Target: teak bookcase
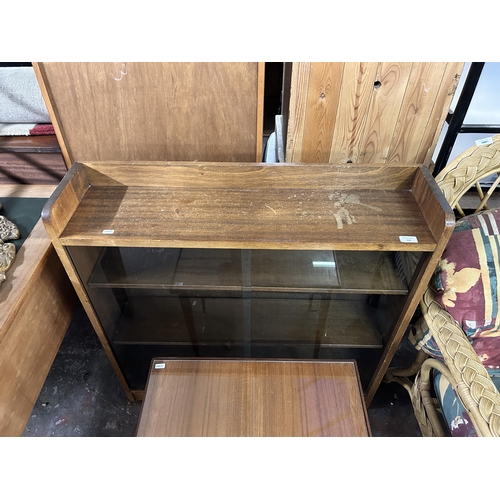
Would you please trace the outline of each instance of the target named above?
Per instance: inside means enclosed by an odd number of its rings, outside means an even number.
[[[90,162],[74,164],[45,206],[42,216],[45,227],[130,400],[141,400],[152,357],[309,358],[357,358],[367,404],[371,402],[452,231],[455,217],[427,169],[420,166],[166,162]],[[408,286],[396,271],[395,252],[420,252],[420,263]]]

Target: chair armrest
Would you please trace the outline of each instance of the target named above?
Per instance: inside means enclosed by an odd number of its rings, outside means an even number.
[[[444,358],[446,364],[455,380],[454,386],[464,406],[468,412],[479,435],[486,436],[500,436],[500,395],[465,334],[453,318],[435,299],[435,291],[429,287],[421,300],[421,308],[428,326]]]

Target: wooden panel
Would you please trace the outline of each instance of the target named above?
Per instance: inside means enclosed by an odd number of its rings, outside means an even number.
[[[306,98],[308,90],[311,63],[293,63],[291,71],[291,84],[289,104],[289,113],[285,117],[285,122],[288,122],[288,127],[286,131],[286,155],[285,160],[288,162],[300,162],[305,124],[305,117],[307,109],[306,102]]]
[[[329,154],[329,163],[358,163],[360,155],[360,142],[366,125],[368,109],[371,102],[373,87],[379,63],[346,63],[343,75],[339,107],[336,120],[332,125],[333,138]]]
[[[0,314],[0,343],[8,330],[18,313],[18,311],[25,299],[30,280],[40,272],[43,266],[41,262],[45,260],[51,247],[51,243],[43,227],[43,223],[40,220],[35,226],[27,240],[17,253],[16,258],[12,266],[7,272],[7,279],[0,288],[0,302],[2,310],[2,314]]]
[[[26,284],[24,301],[20,301],[20,305],[8,329],[2,332],[3,339],[0,344],[0,436],[21,436],[34,405],[71,320],[76,302],[76,298],[66,274],[54,250],[51,246],[46,257],[39,260],[39,272]],[[2,312],[6,311],[2,302]],[[18,285],[14,279],[12,285]],[[30,264],[24,259],[23,264]]]
[[[380,63],[372,91],[372,99],[368,113],[366,127],[361,141],[359,161],[369,163],[386,162],[391,141],[395,130],[411,69],[412,63]],[[381,86],[375,86],[377,81]]]
[[[436,148],[437,143],[447,116],[460,79],[464,63],[447,63],[441,86],[442,88],[438,95],[422,140],[420,148],[417,154],[418,161],[426,165],[430,165],[433,169],[432,157]]]
[[[52,194],[42,212],[42,217],[47,231],[53,242],[57,240],[65,226],[78,206],[89,186],[89,183],[84,170],[80,165],[75,164],[70,170]]]
[[[315,130],[315,134],[304,134],[302,139],[300,160],[296,161],[311,163],[327,163],[332,142],[332,134],[340,98],[340,84],[345,63],[326,63],[321,65],[314,64],[310,66],[310,72],[306,96],[304,96],[306,109],[304,121],[304,130]],[[298,94],[297,99],[303,98]]]
[[[120,160],[247,161],[261,161],[263,125],[263,63],[138,63],[39,63],[34,66],[68,166],[77,161],[104,160]]]
[[[57,185],[62,179],[67,171],[63,158],[61,154],[55,153],[9,152],[5,153],[0,152],[0,184],[10,184],[14,183],[38,185],[43,184],[48,184]]]
[[[48,135],[46,136],[0,136],[0,153],[4,153],[8,152],[13,153],[21,152],[26,153],[61,153],[61,149],[55,135]]]
[[[61,236],[61,243],[68,245],[128,246],[208,248],[260,248],[322,250],[335,249],[408,250],[408,245],[400,240],[401,234],[415,236],[418,240],[414,250],[432,251],[435,247],[435,241],[425,224],[419,208],[410,192],[400,191],[387,193],[383,191],[354,190],[349,193],[354,203],[347,202],[343,208],[334,206],[342,195],[329,197],[328,192],[310,189],[299,192],[290,189],[253,191],[245,189],[200,191],[195,189],[178,190],[169,188],[103,188],[90,188]]]
[[[100,166],[93,175],[91,166],[85,167],[92,182],[97,181],[105,185],[92,187],[85,192],[85,175],[81,173],[82,165],[75,165],[59,188],[61,199],[51,198],[44,211],[44,221],[48,221],[48,231],[55,222],[60,231],[68,220],[60,241],[68,245],[224,248],[323,250],[369,249],[374,250],[407,250],[407,244],[400,241],[401,231],[418,238],[418,250],[434,250],[435,242],[424,222],[418,206],[409,189],[415,167],[388,167],[316,165],[312,168],[299,165],[270,166],[265,164],[223,165],[196,164],[163,166],[159,164],[151,166],[143,165],[144,175],[138,176],[135,166]],[[62,198],[67,195],[71,208],[58,215],[54,213],[66,206]],[[76,209],[77,198],[86,193],[69,222],[69,214]],[[69,191],[62,188],[69,183]],[[355,185],[356,189],[343,192]],[[79,195],[71,194],[77,188]]]
[[[165,363],[165,369],[151,369],[136,436],[269,436],[369,436],[370,432],[360,391],[356,368],[352,362],[263,361],[154,360],[153,363]]]
[[[444,237],[443,232],[448,233],[450,229],[454,227],[455,223],[455,216],[451,208],[444,195],[431,174],[424,168],[419,168],[415,176],[412,191],[420,207],[430,229],[438,242]]]
[[[438,95],[441,83],[446,66],[439,63],[413,63],[407,87],[401,108],[397,125],[392,139],[387,158],[387,163],[398,164],[408,161],[414,164],[428,123]]]
[[[32,185],[7,184],[3,185],[0,185],[0,198],[4,197],[27,198],[49,198],[55,190],[56,186],[52,185]]]
[[[171,187],[180,189],[189,188],[204,190],[213,189],[229,190],[233,188],[259,190],[283,188],[292,189],[299,193],[306,189],[342,190],[347,189],[394,190],[410,190],[417,165],[395,166],[387,166],[383,164],[333,165],[323,164],[310,166],[287,164],[280,165],[261,163],[254,164],[242,163],[221,163],[139,162],[126,163],[118,162],[90,162],[83,165],[89,183],[93,186]]]
[[[325,157],[325,147],[330,152],[323,161],[338,162],[404,164],[423,163],[428,166],[463,68],[463,63],[441,63],[381,62],[377,63],[343,63],[343,70],[334,76],[332,63],[294,63],[292,69],[287,140],[286,161],[311,163]],[[318,95],[327,95],[321,90],[328,82],[332,89],[339,89],[336,99],[330,98],[328,113],[324,110],[326,97],[318,102]]]
[[[0,436],[20,436],[23,431],[73,314],[76,303],[76,296],[40,220],[35,226],[19,251],[13,265],[7,272],[7,280],[0,288]],[[55,186],[6,186],[0,186],[0,196],[33,197],[44,197],[50,195]]]

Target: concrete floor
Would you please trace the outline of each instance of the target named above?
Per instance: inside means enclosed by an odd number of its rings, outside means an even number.
[[[79,306],[29,419],[23,434],[24,437],[45,436],[129,437],[134,436],[140,411],[140,403],[129,403],[83,309]],[[373,437],[402,437],[421,436],[407,393],[397,384],[382,384],[377,393],[368,412]],[[403,345],[398,352],[399,358],[407,356],[408,347]]]

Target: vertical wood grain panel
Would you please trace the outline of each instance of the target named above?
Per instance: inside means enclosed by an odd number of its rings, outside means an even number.
[[[38,63],[34,62],[32,65],[45,103],[49,113],[51,120],[66,166],[68,170],[72,164],[71,162],[64,137],[62,128],[60,126],[58,116],[54,109],[53,102],[53,98],[49,88],[46,86],[46,77],[44,73],[44,68]]]
[[[329,159],[329,163],[338,163],[357,162],[360,154],[360,139],[363,133],[367,118],[367,113],[371,100],[378,63],[345,63],[340,94],[340,101],[337,114],[337,118],[334,127],[333,136]]]
[[[305,134],[302,143],[302,149],[299,161],[309,163],[328,163],[333,136],[340,99],[340,92],[344,63],[314,63],[311,67],[306,105],[306,113],[304,123],[305,130],[315,130],[314,134]]]
[[[307,91],[309,84],[310,69],[311,63],[293,63],[291,73],[291,86],[289,104],[288,126],[286,144],[286,162],[299,162],[301,152],[304,133],[304,126],[306,110],[306,103]]]
[[[122,63],[38,63],[38,72],[48,103],[49,110],[59,132],[58,137],[69,162],[99,160],[145,161],[166,160],[195,161],[238,161],[253,162],[262,146],[262,130],[258,128],[259,108],[262,104],[261,88],[263,81],[258,63]]]
[[[265,63],[257,63],[257,77],[256,94],[257,92],[256,101],[256,117],[257,115],[255,148],[256,150],[255,161],[259,162],[263,161],[263,143],[264,121],[264,106],[265,84]]]
[[[389,164],[415,163],[420,146],[439,92],[445,67],[442,63],[419,63],[413,65],[396,127],[391,143],[387,160]]]
[[[463,62],[447,63],[444,73],[439,93],[433,110],[432,111],[420,148],[417,154],[417,162],[428,166],[431,161],[442,129],[449,111],[450,105],[456,91],[464,66]]]
[[[412,63],[400,63],[391,62],[387,63],[380,63],[376,78],[380,84],[380,88],[374,88],[373,96],[368,115],[364,136],[361,141],[359,162],[368,163],[386,162],[389,150],[389,146],[395,129],[401,106],[410,74]]]

